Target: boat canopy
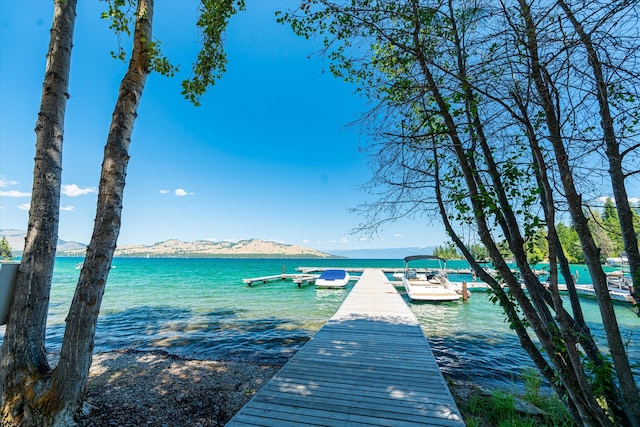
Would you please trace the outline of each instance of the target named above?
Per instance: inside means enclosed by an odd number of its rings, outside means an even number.
[[[408,256],[404,258],[405,263],[407,263],[411,261],[422,259],[427,260],[438,260],[443,262],[447,262],[444,259],[434,255],[411,255],[413,256]]]

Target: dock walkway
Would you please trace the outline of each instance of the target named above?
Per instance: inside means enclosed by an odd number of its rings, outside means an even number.
[[[229,427],[258,426],[465,426],[416,318],[381,270],[367,269],[334,316],[315,335],[228,423]]]

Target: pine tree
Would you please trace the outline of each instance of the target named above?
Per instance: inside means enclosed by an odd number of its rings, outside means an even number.
[[[0,259],[5,260],[9,260],[13,259],[12,250],[5,236],[4,238],[4,235],[0,241]]]

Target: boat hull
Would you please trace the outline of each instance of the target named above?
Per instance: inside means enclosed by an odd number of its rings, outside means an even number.
[[[413,281],[403,278],[403,283],[408,296],[411,300],[418,301],[431,301],[435,302],[452,301],[457,301],[463,297],[454,290],[445,287],[441,284],[419,283],[424,281]]]

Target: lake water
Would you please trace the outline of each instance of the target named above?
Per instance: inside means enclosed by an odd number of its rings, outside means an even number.
[[[341,290],[318,290],[312,285],[299,287],[290,281],[254,284],[251,288],[241,281],[245,278],[295,272],[298,266],[351,267],[403,267],[402,260],[365,260],[355,259],[333,260],[257,259],[140,259],[116,258],[113,263],[99,318],[95,347],[96,352],[127,348],[146,350],[160,349],[188,358],[284,363],[334,314],[355,282]],[[510,387],[525,368],[533,366],[505,321],[500,307],[492,304],[484,292],[474,292],[468,302],[438,304],[409,302],[403,289],[399,289],[420,322],[439,364],[445,373],[459,380],[471,380],[487,388]],[[80,270],[76,268],[80,258],[57,258],[55,267],[47,333],[48,351],[59,351],[64,331],[64,320],[72,298]],[[628,342],[630,360],[640,361],[640,320],[627,305],[615,305],[624,340]],[[607,349],[595,300],[583,299],[583,306],[589,325],[601,348]],[[466,268],[467,263],[452,261],[446,265],[453,268]],[[469,277],[450,275],[452,281],[470,280]],[[580,282],[588,281],[588,274],[580,270]],[[636,363],[635,371],[640,379],[640,367]],[[0,341],[5,328],[0,327]]]

